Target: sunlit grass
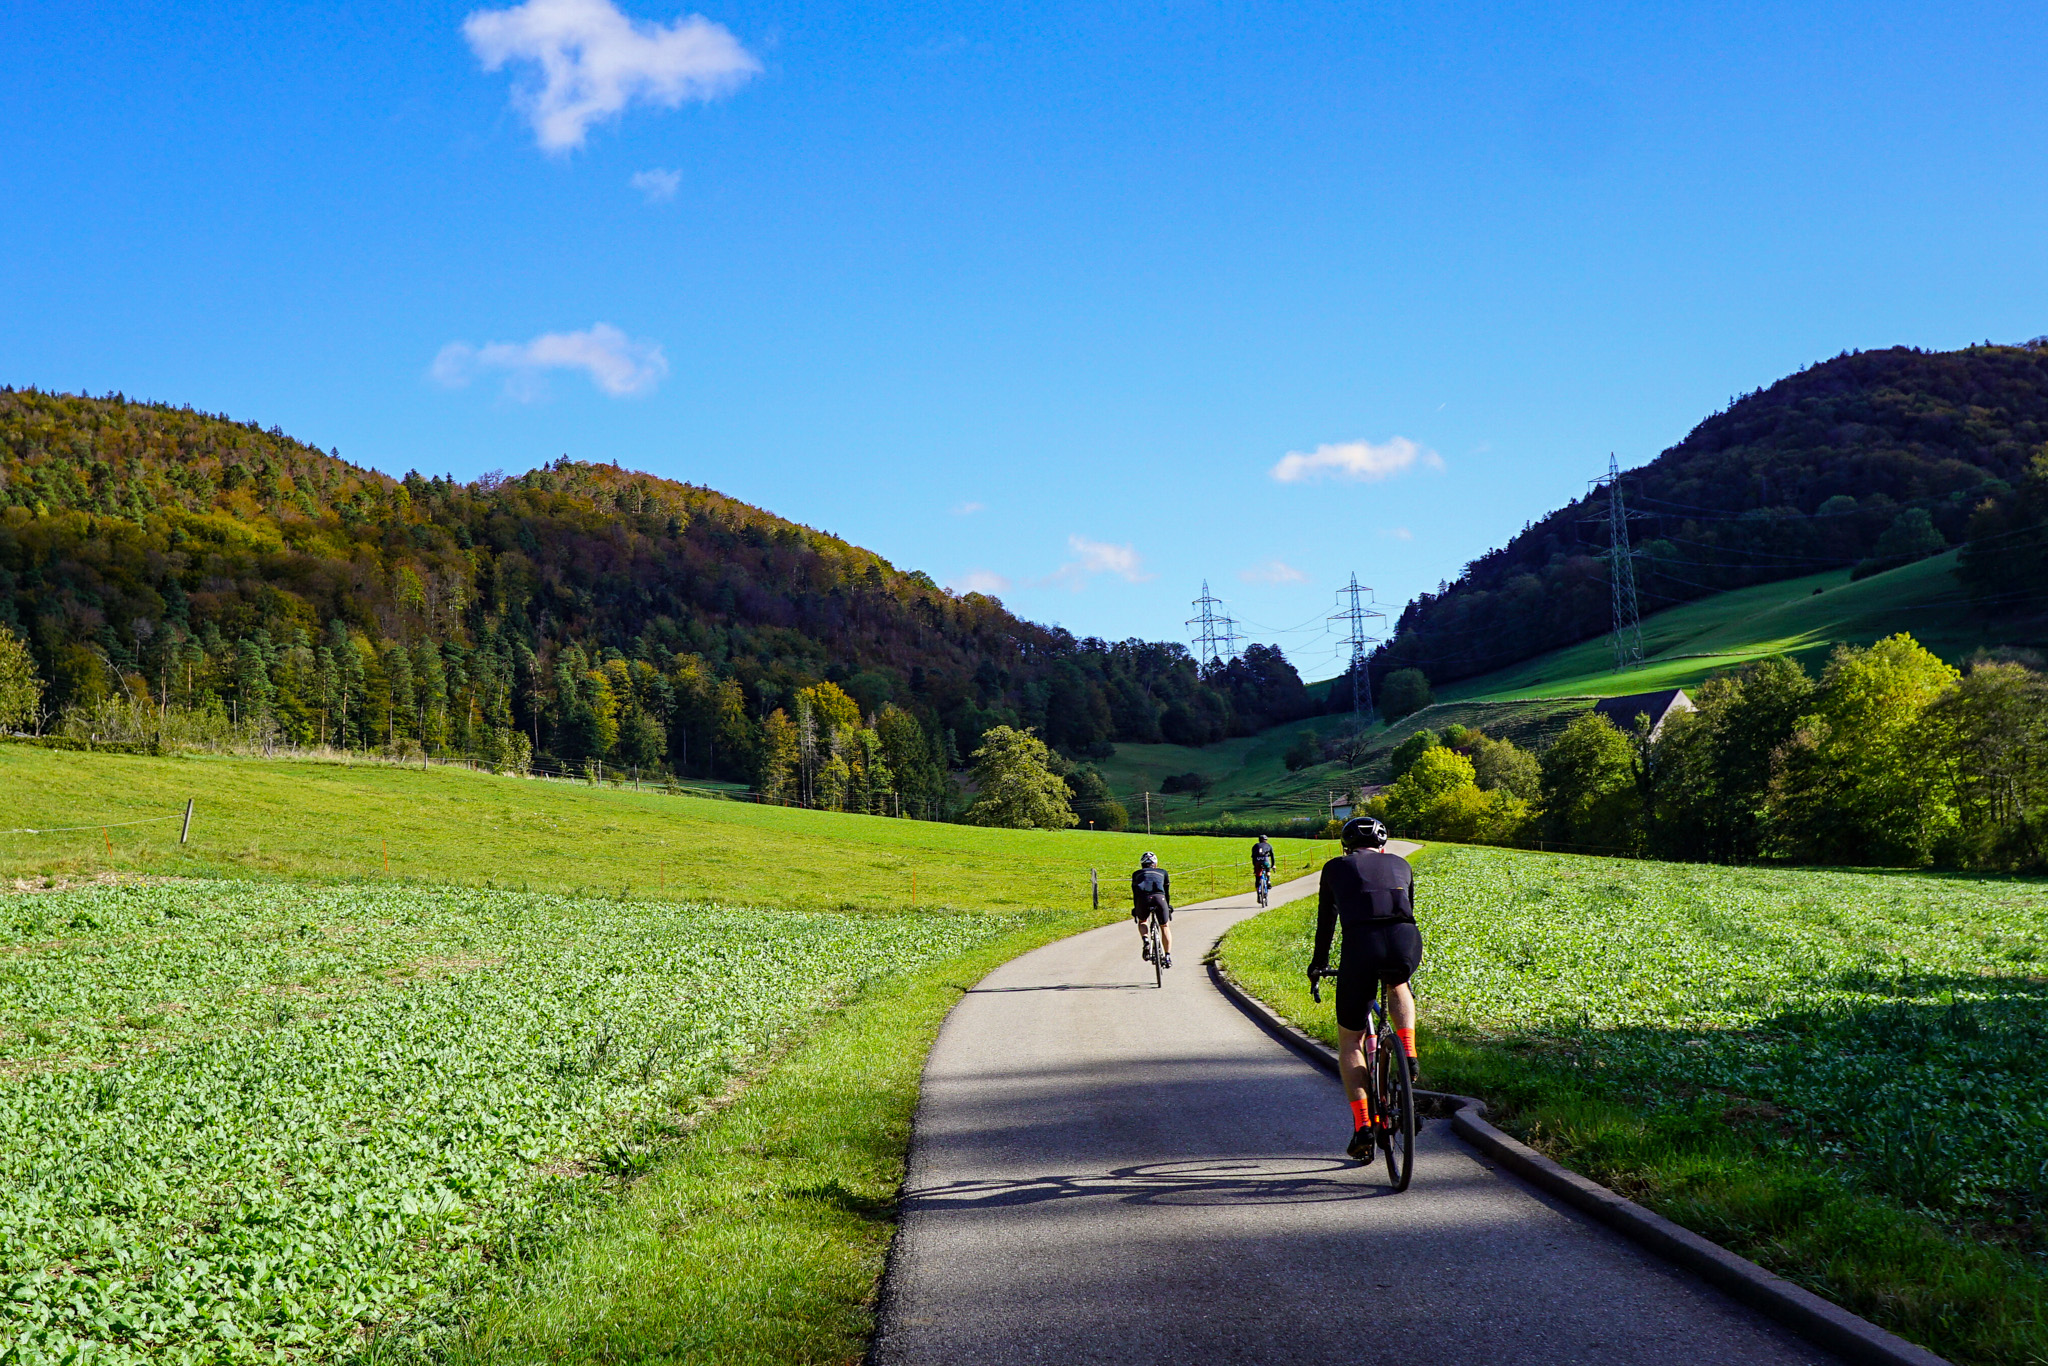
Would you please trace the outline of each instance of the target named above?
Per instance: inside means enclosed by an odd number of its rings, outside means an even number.
[[[1419,857],[1418,912],[1429,948],[1417,983],[1424,1085],[1485,1097],[1500,1123],[1572,1166],[1877,1322],[1961,1361],[2032,1362],[2048,1358],[2048,1287],[2040,1229],[2048,1192],[2048,986],[2037,974],[2048,945],[2048,885],[2031,881],[1651,864],[1436,845]],[[1333,1043],[1331,1007],[1310,1002],[1303,976],[1315,910],[1300,902],[1241,924],[1223,943],[1227,970],[1279,1010]]]

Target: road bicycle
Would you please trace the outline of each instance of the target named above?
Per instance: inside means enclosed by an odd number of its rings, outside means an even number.
[[[1149,913],[1142,925],[1145,958],[1153,963],[1155,970],[1155,985],[1163,989],[1163,974],[1165,970],[1163,942],[1164,919],[1156,909]]]
[[[1270,870],[1262,868],[1255,871],[1255,876],[1258,906],[1261,910],[1268,909],[1271,878]]]
[[[1380,986],[1368,1006],[1368,1024],[1363,1040],[1368,1116],[1395,1192],[1405,1191],[1411,1182],[1417,1122],[1414,1090],[1404,1051],[1381,999],[1384,988]],[[1320,1004],[1320,979],[1337,977],[1337,971],[1326,969],[1311,974],[1312,998]]]

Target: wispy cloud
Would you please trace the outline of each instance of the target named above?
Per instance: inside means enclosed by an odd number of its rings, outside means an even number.
[[[1317,481],[1326,476],[1354,481],[1377,482],[1420,467],[1440,471],[1445,465],[1438,453],[1404,437],[1396,436],[1383,444],[1360,441],[1321,445],[1311,452],[1289,452],[1269,470],[1270,476],[1281,482]]]
[[[950,509],[951,514],[955,516],[969,516],[979,512],[985,510],[985,504],[977,501],[963,501]]]
[[[524,343],[492,342],[477,346],[461,341],[448,343],[438,353],[428,374],[445,387],[460,388],[484,373],[504,373],[506,396],[522,401],[533,401],[546,396],[546,374],[555,370],[582,370],[600,391],[612,397],[629,397],[652,391],[669,368],[660,346],[650,341],[630,339],[619,328],[599,322],[586,331],[544,334]]]
[[[732,91],[762,70],[760,62],[724,27],[696,14],[667,25],[630,20],[609,0],[529,0],[512,8],[471,12],[461,30],[486,71],[496,71],[510,63],[532,63],[539,79],[515,88],[515,101],[527,115],[541,149],[555,153],[583,146],[591,124],[619,115],[634,100],[674,109],[688,100],[709,100]]]
[[[631,187],[641,192],[649,203],[664,202],[674,199],[679,190],[682,178],[680,171],[658,168],[652,168],[635,173],[630,180]]]
[[[1411,530],[1403,525],[1397,527],[1380,529],[1377,534],[1404,542],[1413,540],[1413,534]]]
[[[973,593],[993,594],[1006,591],[1010,588],[1010,580],[995,572],[983,569],[972,569],[950,581],[947,586],[958,594]]]
[[[1068,540],[1069,549],[1077,557],[1064,564],[1045,579],[1045,583],[1065,583],[1077,591],[1089,578],[1109,573],[1132,583],[1147,581],[1157,576],[1144,570],[1141,557],[1130,544],[1118,545],[1097,541],[1078,535],[1069,535]]]
[[[1279,584],[1305,582],[1308,576],[1277,558],[1239,572],[1238,577],[1243,581],[1250,583]]]

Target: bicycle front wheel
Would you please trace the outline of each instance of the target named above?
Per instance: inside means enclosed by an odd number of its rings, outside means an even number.
[[[1408,1189],[1412,1176],[1417,1121],[1413,1086],[1399,1038],[1389,1029],[1380,1038],[1377,1088],[1381,1119],[1379,1138],[1393,1191],[1400,1192]]]

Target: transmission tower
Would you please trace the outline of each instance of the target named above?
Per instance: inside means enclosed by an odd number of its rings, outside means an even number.
[[[1201,595],[1191,603],[1198,613],[1184,624],[1194,629],[1198,665],[1205,667],[1212,663],[1226,663],[1237,658],[1239,637],[1234,620],[1222,612],[1223,600],[1213,596],[1205,579]]]
[[[1347,627],[1347,640],[1350,650],[1354,721],[1362,723],[1364,717],[1372,708],[1370,681],[1366,666],[1368,644],[1376,643],[1380,638],[1367,634],[1366,621],[1370,619],[1385,620],[1385,614],[1371,607],[1371,588],[1359,585],[1354,571],[1348,585],[1337,591],[1339,609],[1327,619],[1332,622],[1343,622]]]
[[[1603,520],[1607,526],[1608,546],[1602,557],[1607,561],[1612,603],[1612,640],[1617,672],[1640,666],[1645,659],[1634,570],[1635,553],[1631,548],[1628,525],[1631,515],[1626,509],[1618,480],[1619,471],[1617,460],[1611,452],[1608,474],[1589,483],[1591,491],[1607,490],[1607,508],[1604,516],[1585,519],[1590,522]]]

